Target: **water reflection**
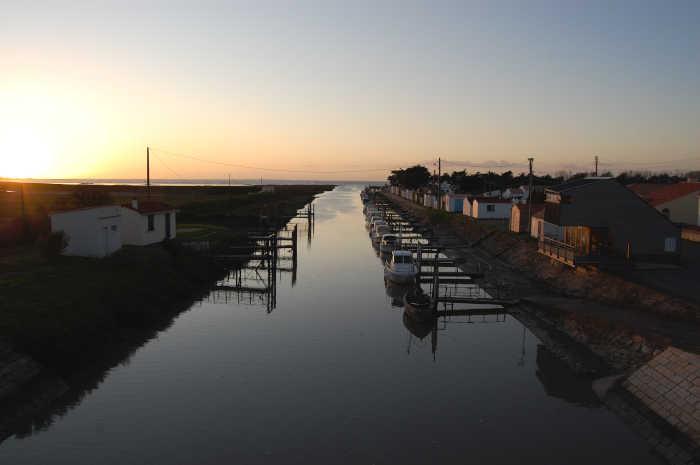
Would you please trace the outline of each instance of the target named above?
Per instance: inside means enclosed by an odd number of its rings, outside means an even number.
[[[447,313],[439,319],[421,323],[406,319],[402,308],[393,306],[404,291],[384,286],[382,266],[368,240],[356,186],[343,186],[318,198],[312,247],[302,247],[309,231],[300,234],[297,282],[292,286],[292,272],[277,271],[274,312],[267,314],[267,302],[203,299],[155,337],[147,335],[137,344],[95,370],[69,402],[49,415],[51,422],[36,422],[42,429],[25,427],[26,437],[11,437],[0,446],[0,463],[17,464],[63,463],[72,465],[138,463],[159,464],[300,464],[317,463],[352,464],[492,463],[497,464],[548,463],[586,464],[595,463],[656,463],[642,442],[604,408],[590,408],[576,391],[588,381],[569,377],[565,370],[539,353],[542,342],[516,318],[479,308],[480,313]]]

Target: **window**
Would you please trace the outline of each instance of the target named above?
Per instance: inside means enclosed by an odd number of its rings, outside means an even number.
[[[111,228],[112,231],[116,232],[118,230],[118,226],[116,225],[112,225]]]
[[[669,237],[665,239],[664,251],[667,252],[676,252],[677,244],[677,239],[674,237]]]
[[[154,231],[155,227],[154,226],[154,215],[148,215],[147,220],[147,231]]]
[[[487,212],[495,212],[495,205],[493,204],[487,204],[486,209]]]

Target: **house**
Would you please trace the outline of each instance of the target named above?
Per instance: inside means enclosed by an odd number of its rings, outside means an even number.
[[[472,202],[471,216],[476,219],[493,219],[506,220],[510,219],[512,201],[506,199],[485,197],[475,197]]]
[[[511,205],[510,224],[509,228],[511,232],[520,233],[524,233],[528,232],[528,221],[529,215],[534,216],[537,211],[543,210],[544,206],[543,204],[533,204],[531,210],[528,204],[518,203],[514,203]]]
[[[510,199],[513,203],[523,203],[527,202],[528,196],[528,191],[526,187],[521,187],[517,188],[509,188],[503,191],[502,198],[506,199]]]
[[[176,209],[162,202],[149,200],[145,201],[132,200],[132,202],[121,207],[122,225],[122,242],[126,245],[135,245],[142,246],[160,242],[166,239],[174,238],[176,229]]]
[[[651,205],[669,218],[675,223],[679,223],[691,225],[699,225],[698,198],[700,191],[700,182],[682,182],[673,184],[631,184],[628,187]]]
[[[472,216],[472,197],[468,195],[464,198],[463,202],[462,213],[466,216]]]
[[[644,201],[632,191],[612,178],[594,178],[572,180],[545,190],[545,204],[543,228],[539,244],[539,252],[572,266],[588,263],[599,263],[616,259],[639,258],[653,260],[675,260],[679,257],[680,229],[665,216]]]
[[[442,201],[444,208],[447,212],[453,212],[462,213],[463,209],[464,201],[468,198],[468,194],[462,194],[448,193],[443,195]]]
[[[425,206],[431,208],[438,208],[439,206],[438,200],[437,196],[431,193],[426,193],[423,195],[422,204]]]
[[[101,258],[112,254],[122,247],[121,226],[121,209],[117,206],[100,206],[49,213],[51,232],[64,232],[68,244],[62,253],[66,255]]]

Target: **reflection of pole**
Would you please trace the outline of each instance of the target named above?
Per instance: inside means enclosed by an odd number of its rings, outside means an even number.
[[[436,355],[438,342],[437,323],[437,320],[433,320],[433,326],[431,334],[431,348],[433,356],[433,360],[435,363],[436,359]]]
[[[526,329],[524,325],[523,326],[523,330],[521,348],[521,357],[518,363],[518,366],[523,366],[525,362],[525,353],[526,353],[525,349],[526,345],[525,346],[526,333]]]

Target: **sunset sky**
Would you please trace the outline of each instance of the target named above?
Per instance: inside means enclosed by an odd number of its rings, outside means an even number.
[[[154,147],[153,178],[219,178],[384,179],[388,170],[443,157],[446,170],[468,168],[525,171],[527,156],[534,156],[537,171],[590,169],[594,155],[600,156],[602,169],[700,169],[700,2],[584,1],[516,2],[244,2],[51,2],[3,1],[0,24],[0,176],[47,178],[143,178],[146,144]]]

